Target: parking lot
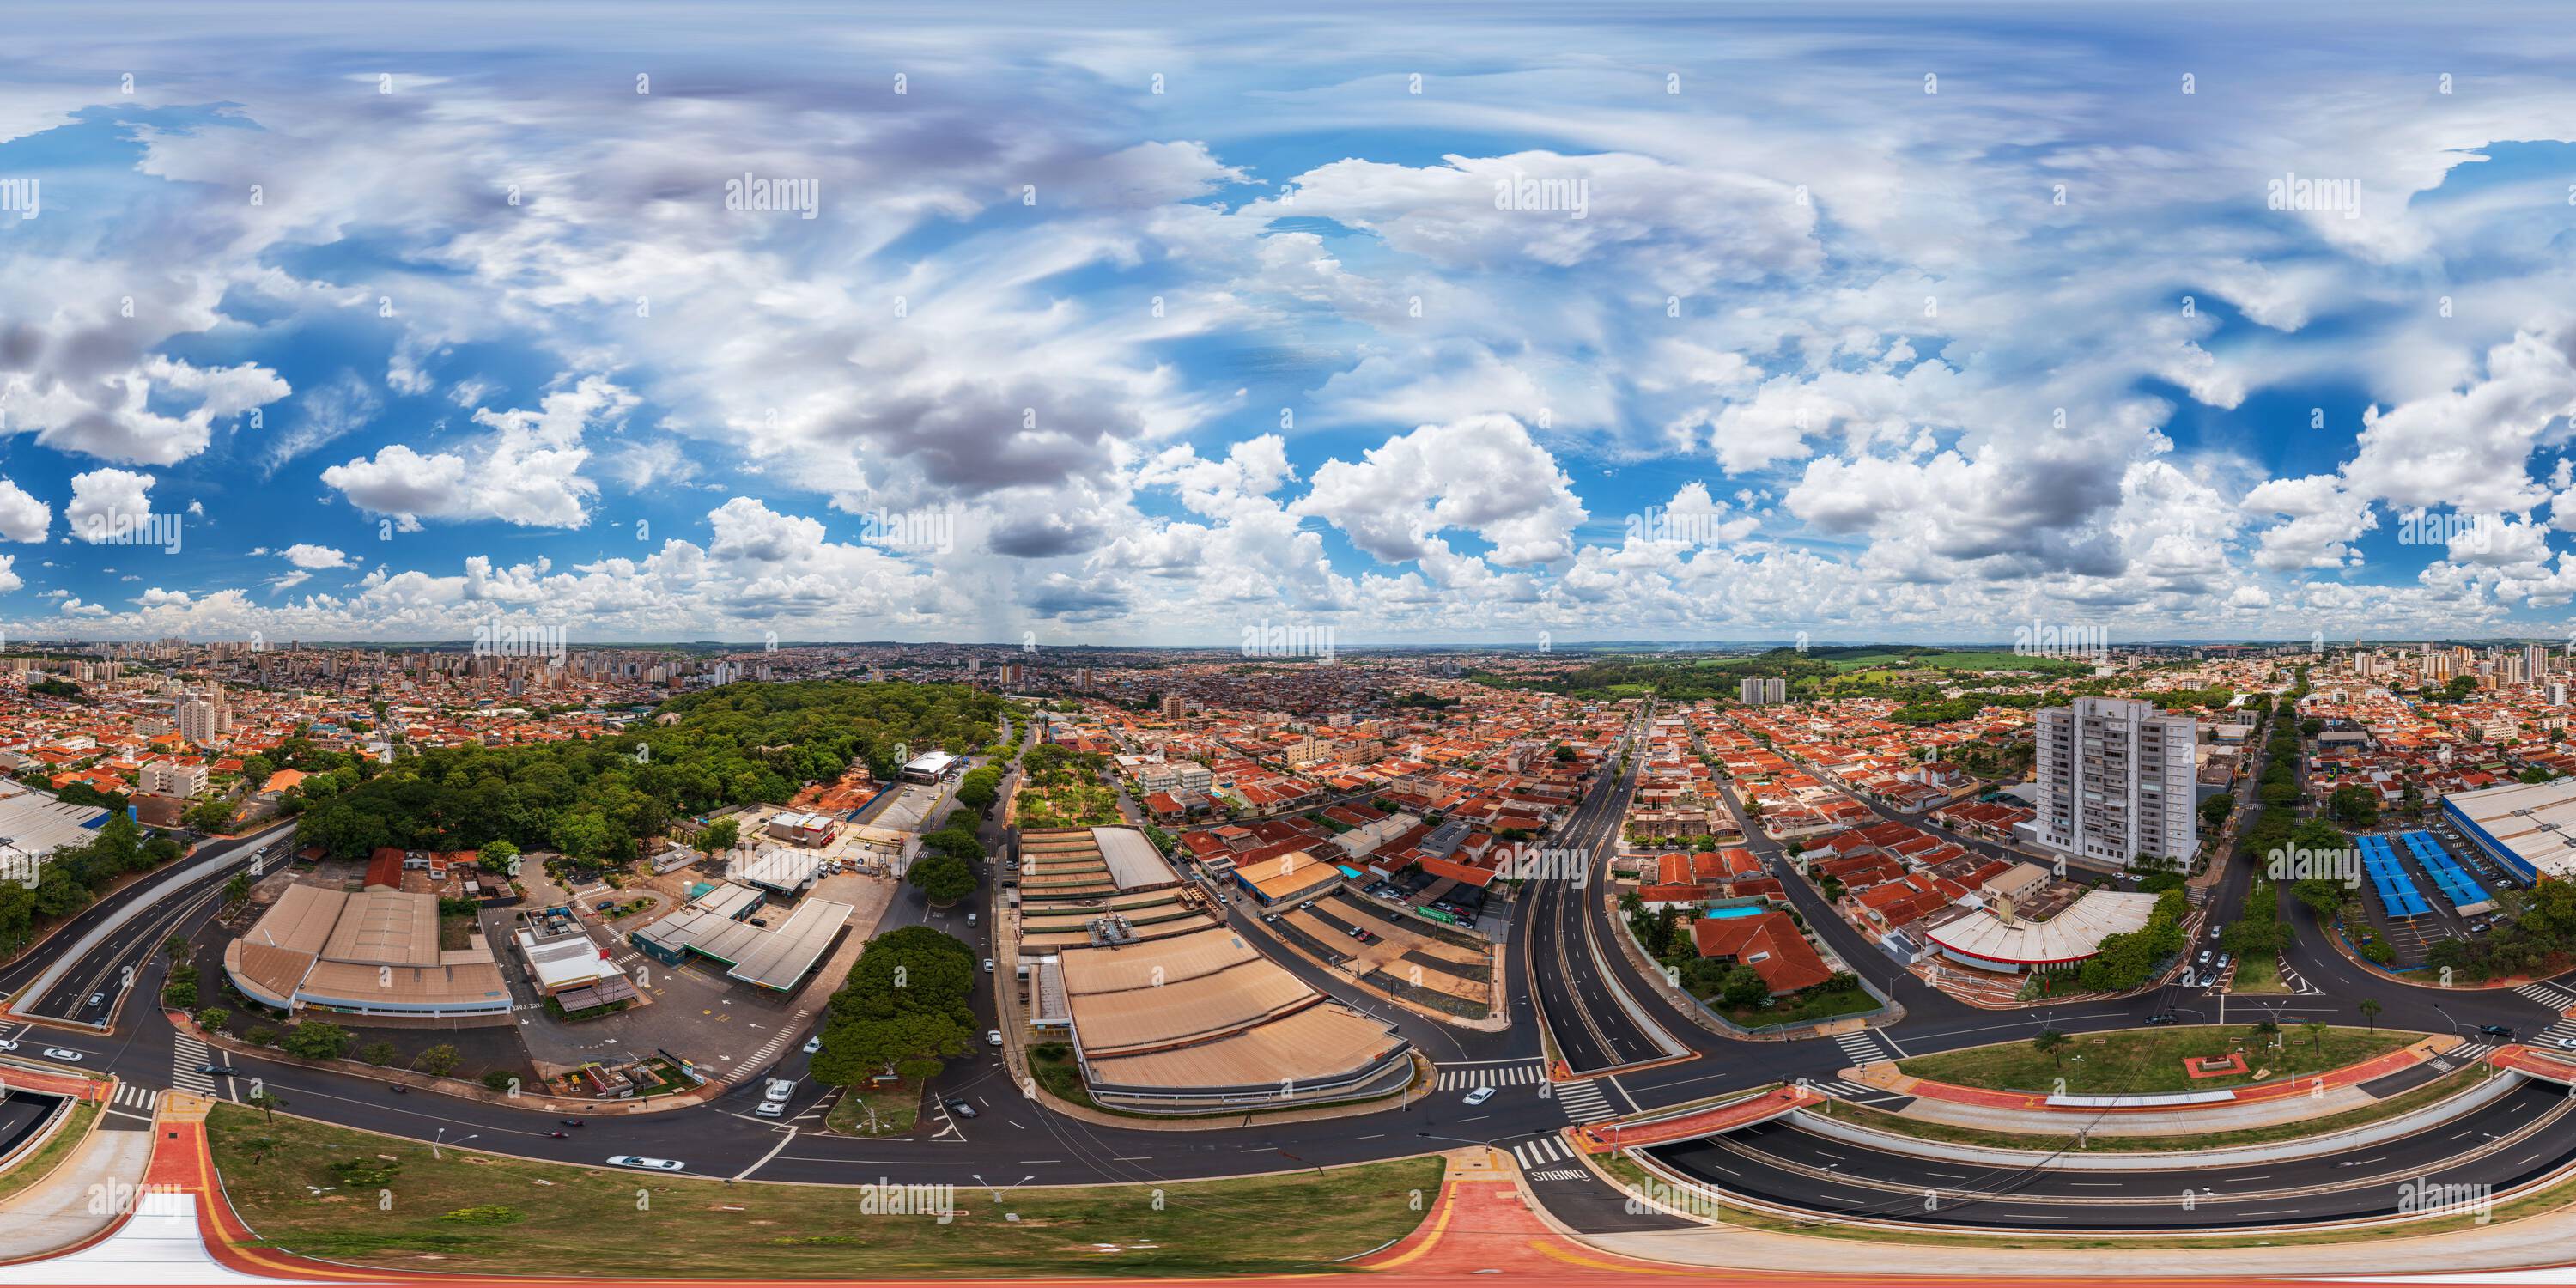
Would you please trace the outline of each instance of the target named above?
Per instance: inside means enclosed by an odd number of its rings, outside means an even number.
[[[2507,914],[2500,908],[2463,916],[2452,904],[2432,870],[2400,839],[2404,831],[2429,832],[2439,848],[2491,896],[2515,885],[2473,848],[2462,843],[2444,828],[2432,827],[2371,834],[2389,841],[2391,857],[2425,907],[2423,914],[2393,917],[2378,883],[2365,876],[2361,881],[2362,901],[2371,926],[2396,954],[2388,965],[2400,971],[2424,966],[2431,944],[2447,939],[2473,940],[2505,922]]]

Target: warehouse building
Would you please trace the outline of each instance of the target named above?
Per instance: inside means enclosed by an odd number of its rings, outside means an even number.
[[[2466,841],[2517,880],[2529,886],[2545,876],[2566,879],[2576,875],[2576,777],[2537,784],[2513,783],[2474,791],[2445,794],[2441,812]]]
[[[841,932],[854,908],[849,904],[810,898],[796,906],[780,925],[752,925],[752,913],[762,906],[760,891],[727,882],[705,892],[678,911],[630,933],[630,942],[638,951],[666,965],[677,966],[694,956],[724,965],[729,979],[778,992],[792,992],[820,961]]]
[[[226,975],[245,997],[282,1011],[321,1010],[359,1014],[510,1023],[511,998],[495,959],[479,934],[470,936],[467,949],[440,949],[437,895],[376,888],[357,893],[295,884],[239,939],[226,946]]]

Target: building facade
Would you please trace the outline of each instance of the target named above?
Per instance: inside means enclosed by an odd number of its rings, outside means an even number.
[[[2081,696],[2067,706],[2036,711],[2038,816],[2028,825],[2036,842],[2049,850],[2126,867],[2139,855],[2160,855],[2186,861],[2196,849],[2195,722],[2191,717],[2161,713],[2150,702]]]

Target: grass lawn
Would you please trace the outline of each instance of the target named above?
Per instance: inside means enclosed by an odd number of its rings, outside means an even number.
[[[2239,994],[2284,994],[2291,991],[2281,982],[2277,956],[2257,953],[2241,959],[2230,991]]]
[[[1427,1157],[1269,1178],[1161,1186],[1114,1186],[1008,1191],[998,1204],[987,1189],[962,1187],[954,1194],[954,1220],[863,1212],[860,1188],[742,1184],[513,1160],[450,1149],[439,1162],[426,1145],[281,1116],[265,1125],[256,1111],[224,1104],[208,1128],[225,1188],[245,1221],[273,1247],[367,1265],[414,1271],[525,1273],[533,1266],[608,1278],[866,1278],[939,1275],[1015,1277],[1031,1274],[1148,1277],[1312,1273],[1412,1231],[1435,1201],[1444,1162]],[[394,1170],[391,1179],[364,1178],[395,1196],[390,1212],[336,1189],[335,1161]],[[262,1136],[278,1141],[259,1163],[246,1143]]]
[[[2039,1051],[2028,1040],[1899,1060],[1902,1073],[1965,1086],[2028,1091],[2049,1091],[2061,1076],[2070,1094],[2117,1094],[2214,1090],[2249,1084],[2266,1069],[2272,1078],[2341,1067],[2403,1048],[2426,1035],[2394,1030],[2326,1029],[2320,1048],[2307,1033],[2295,1027],[2285,1031],[2286,1049],[2259,1049],[2260,1038],[2249,1025],[2164,1027],[2075,1035],[2053,1055]],[[2198,1079],[2187,1076],[2184,1063],[2187,1058],[2225,1055],[2241,1050],[2246,1053],[2246,1073]]]
[[[1758,1028],[1770,1025],[1811,1022],[1840,1016],[1875,1011],[1882,1003],[1855,985],[1851,988],[1796,995],[1754,1008],[1720,1008],[1731,1021],[1748,1028]]]
[[[863,1092],[855,1088],[844,1092],[826,1115],[825,1124],[828,1129],[848,1135],[900,1135],[909,1132],[915,1124],[923,1098],[922,1088],[918,1084]],[[872,1109],[875,1131],[870,1133]]]
[[[2484,1066],[2472,1065],[2385,1100],[2325,1117],[2229,1131],[2177,1136],[2096,1136],[2088,1145],[2093,1153],[2153,1153],[2231,1148],[2298,1139],[2350,1129],[2413,1112],[2461,1092],[2489,1074]],[[2014,1133],[1953,1125],[1846,1103],[1833,1106],[1832,1117],[1864,1126],[1929,1141],[1996,1148],[2050,1151],[2076,1148],[2073,1134]]]
[[[69,1117],[42,1149],[24,1158],[0,1175],[0,1199],[4,1199],[33,1184],[50,1173],[84,1141],[100,1111],[96,1105],[84,1103],[72,1106]]]

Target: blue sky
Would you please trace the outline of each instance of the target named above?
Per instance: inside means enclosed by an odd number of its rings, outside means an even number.
[[[1225,644],[1259,621],[1333,629],[1341,643],[2002,638],[2034,619],[2128,639],[2565,633],[2576,596],[2568,412],[2576,402],[2576,181],[2574,37],[2538,9],[1975,7],[1455,6],[1395,18],[1331,8],[1278,18],[1117,5],[901,15],[652,6],[251,7],[24,11],[0,83],[0,628],[14,637],[456,638],[497,613],[541,617],[574,640],[886,638]]]

